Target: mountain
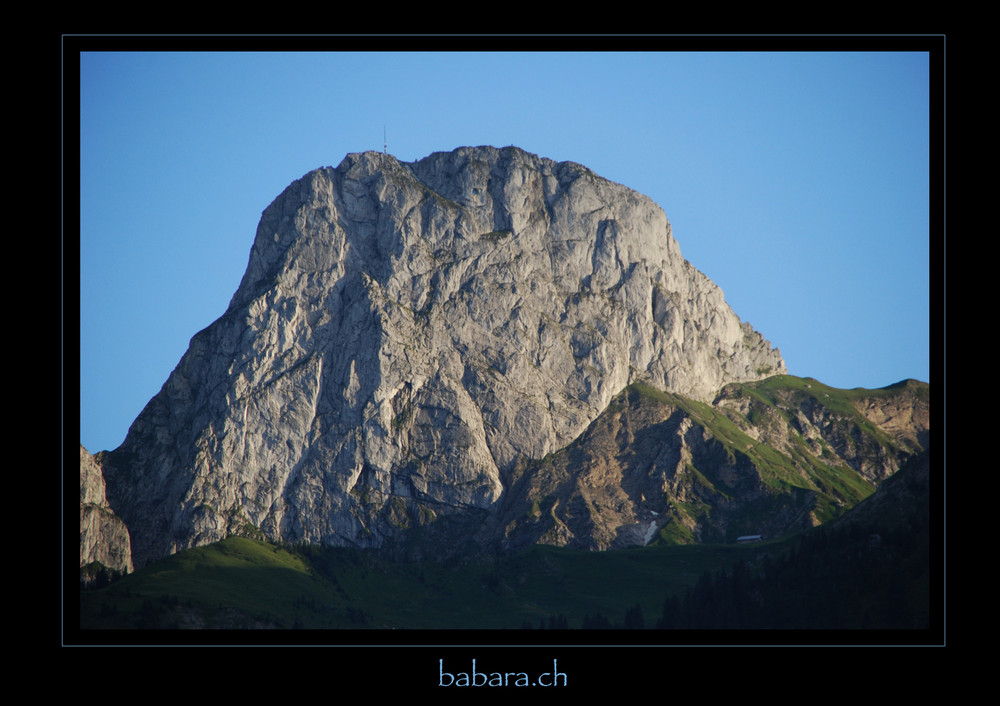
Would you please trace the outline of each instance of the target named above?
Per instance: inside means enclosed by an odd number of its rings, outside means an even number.
[[[101,469],[94,457],[81,445],[80,452],[80,567],[86,569],[83,573],[85,580],[89,580],[102,569],[119,573],[127,573],[133,570],[130,536],[126,525],[112,510],[106,498],[106,487]]]
[[[601,548],[648,543],[732,540],[734,533],[782,533],[832,518],[863,497],[927,443],[926,389],[905,383],[902,395],[849,393],[788,376],[780,352],[731,310],[717,286],[683,259],[664,212],[650,199],[572,162],[555,162],[512,148],[477,147],[434,154],[409,164],[377,151],[348,155],[339,166],[316,169],[290,185],[262,214],[245,274],[224,315],[196,335],[173,373],[137,418],[120,448],[95,455],[107,482],[107,501],[129,527],[135,566],[237,534],[291,543],[307,542],[433,556],[463,549],[503,549],[538,542]]]
[[[689,544],[603,552],[539,545],[502,553],[466,555],[450,561],[394,562],[372,551],[311,545],[280,546],[238,536],[168,556],[102,589],[80,591],[81,626],[84,630],[157,629],[210,629],[212,645],[220,641],[216,629],[275,629],[401,630],[394,639],[413,640],[413,630],[438,631],[505,630],[503,635],[490,634],[490,641],[545,644],[554,638],[522,632],[524,628],[657,628],[680,631],[647,636],[605,632],[586,638],[595,644],[692,643],[691,628],[710,628],[708,640],[789,640],[779,629],[798,631],[792,641],[817,639],[814,630],[836,630],[822,639],[855,644],[888,637],[860,636],[856,629],[893,630],[891,642],[912,643],[928,639],[918,631],[932,627],[935,548],[930,533],[931,472],[927,451],[911,458],[866,499],[834,521],[782,539],[746,545]],[[89,633],[88,639],[121,640],[121,633]],[[719,629],[750,630],[752,636],[720,635]]]
[[[755,637],[729,636],[737,641],[772,638],[777,630],[837,630],[834,640],[858,641],[857,629],[896,630],[891,641],[921,641],[927,637],[906,631],[931,628],[934,584],[939,580],[930,569],[941,550],[932,543],[930,509],[934,479],[926,450],[912,457],[870,496],[832,522],[781,539],[745,545],[715,544],[660,545],[625,551],[598,552],[537,544],[520,550],[462,556],[448,561],[396,562],[371,551],[308,544],[280,546],[240,536],[168,556],[100,590],[80,592],[81,626],[84,630],[147,629],[350,629],[444,630],[549,628],[596,629],[619,628],[712,629],[710,640],[721,640],[717,629],[765,631]],[[646,638],[602,632],[594,643],[691,642],[690,634],[664,633]],[[520,635],[498,637],[530,644],[537,639]],[[91,633],[88,638],[115,640],[121,635]]]
[[[879,390],[837,390],[812,379],[784,375],[755,382],[728,384],[711,405],[639,383],[628,386],[574,443],[526,469],[507,495],[500,521],[503,549],[542,543],[596,550],[662,543],[733,543],[742,536],[780,537],[829,522],[872,494],[878,484],[927,447],[929,428],[929,385],[911,380]]]

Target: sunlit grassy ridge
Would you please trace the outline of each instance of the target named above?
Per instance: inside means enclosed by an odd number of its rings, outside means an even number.
[[[282,623],[295,613],[293,603],[313,600],[330,601],[331,587],[316,580],[314,571],[303,558],[270,544],[241,537],[231,537],[225,541],[177,553],[115,583],[106,589],[104,599],[89,603],[86,591],[81,605],[83,622],[96,621],[109,627],[251,627],[231,624],[232,615],[250,616],[262,626]]]
[[[923,401],[929,401],[929,384],[908,379],[879,389],[856,388],[844,389],[831,387],[811,378],[804,378],[788,375],[778,375],[756,382],[727,385],[727,394],[751,399],[751,416],[747,421],[753,423],[762,416],[762,408],[781,417],[791,428],[795,427],[793,417],[796,411],[809,405],[822,407],[843,429],[851,430],[879,445],[889,454],[899,452],[899,444],[864,415],[857,406],[860,402],[897,395],[904,389]],[[839,515],[845,507],[852,506],[872,493],[875,486],[836,457],[825,440],[819,440],[824,452],[818,456],[810,449],[802,435],[793,438],[794,445],[787,457],[762,444],[754,444],[748,451],[778,482],[819,491],[816,515],[823,523]]]
[[[873,492],[875,486],[831,453],[818,457],[808,446],[804,438],[793,434],[791,451],[778,450],[749,436],[734,419],[735,412],[656,389],[646,384],[637,383],[630,386],[645,397],[679,408],[725,447],[730,458],[745,456],[757,469],[764,484],[779,492],[809,491],[816,494],[816,507],[813,511],[820,522],[829,521]],[[853,404],[855,400],[891,392],[864,390],[839,390],[810,379],[784,375],[772,377],[759,382],[728,385],[729,394],[751,398],[750,414],[739,422],[747,426],[765,423],[768,413],[779,417],[792,429],[792,410],[797,408],[804,397],[809,397],[835,415],[842,417],[846,426],[854,425],[881,444],[892,445],[892,440],[865,418]]]
[[[831,387],[811,378],[805,378],[788,375],[772,376],[759,382],[731,384],[730,387],[779,411],[788,419],[787,409],[791,406],[800,406],[803,399],[809,398],[836,414],[840,415],[856,424],[866,433],[886,444],[893,444],[892,440],[880,429],[859,412],[855,404],[861,400],[892,396],[903,388],[909,387],[914,394],[925,400],[929,400],[929,385],[913,380],[906,380],[881,388],[874,389],[862,388],[843,389]]]

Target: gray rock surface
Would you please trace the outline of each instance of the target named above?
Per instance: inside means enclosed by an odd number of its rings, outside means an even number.
[[[106,499],[105,481],[99,465],[93,456],[81,445],[80,452],[80,567],[97,562],[116,572],[132,572],[133,568],[129,532],[124,522],[113,512]]]
[[[550,161],[514,148],[479,147],[436,153],[411,164],[377,152],[348,155],[337,168],[316,169],[290,185],[262,214],[245,274],[224,315],[194,337],[176,369],[133,424],[123,445],[102,458],[112,505],[129,523],[137,566],[181,549],[253,529],[275,539],[379,547],[403,531],[456,513],[492,511],[501,497],[511,472],[521,459],[540,458],[571,443],[626,385],[637,380],[708,402],[724,384],[786,372],[780,353],[731,310],[718,287],[683,259],[665,214],[652,200],[574,163]]]
[[[764,381],[727,385],[710,406],[640,384],[630,386],[569,446],[525,468],[506,493],[500,512],[480,530],[481,543],[508,550],[541,543],[591,550],[640,546],[655,543],[735,542],[742,534],[776,538],[839,518],[926,449],[929,442],[929,384],[909,381],[877,390],[837,390],[813,380],[782,375]]]

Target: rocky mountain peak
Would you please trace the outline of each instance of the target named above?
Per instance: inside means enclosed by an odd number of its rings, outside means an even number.
[[[542,457],[571,443],[628,384],[638,381],[709,402],[724,384],[786,372],[780,353],[730,309],[718,287],[683,259],[664,212],[652,200],[572,162],[554,162],[516,148],[466,147],[406,163],[379,152],[349,153],[337,167],[318,168],[292,183],[262,214],[243,279],[223,316],[195,336],[176,369],[134,423],[123,445],[103,458],[109,500],[130,527],[136,564],[236,533],[258,533],[274,539],[379,547],[408,530],[456,513],[493,511],[519,461]]]

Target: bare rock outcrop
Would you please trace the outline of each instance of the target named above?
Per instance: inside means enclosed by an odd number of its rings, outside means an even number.
[[[105,483],[101,469],[92,455],[81,445],[80,452],[80,566],[85,567],[96,562],[114,572],[123,573],[133,571],[129,531],[122,520],[113,512],[106,499]]]
[[[786,372],[780,353],[731,310],[718,287],[683,259],[665,214],[652,200],[572,162],[555,162],[512,148],[479,147],[436,153],[411,164],[377,152],[348,155],[338,167],[316,169],[290,185],[262,214],[245,275],[225,314],[195,337],[175,370],[133,424],[123,445],[102,458],[112,505],[131,529],[137,566],[183,548],[253,530],[273,539],[379,547],[405,531],[457,513],[494,511],[519,461],[540,458],[571,443],[627,385],[638,380],[708,402],[724,384]]]

